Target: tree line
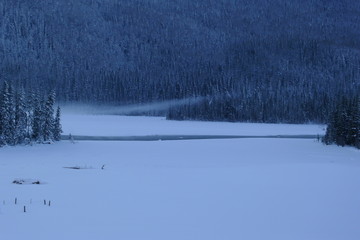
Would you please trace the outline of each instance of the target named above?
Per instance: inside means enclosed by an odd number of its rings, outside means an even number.
[[[60,109],[59,106],[54,114],[55,94],[53,91],[46,95],[35,92],[28,94],[27,95],[23,89],[15,89],[12,85],[5,82],[0,90],[0,146],[7,145],[29,144],[34,142],[39,143],[46,143],[60,140],[62,130],[60,120]]]

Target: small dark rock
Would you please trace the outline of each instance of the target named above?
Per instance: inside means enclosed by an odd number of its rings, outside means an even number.
[[[22,184],[25,182],[22,180],[15,180],[11,183],[16,184]]]
[[[35,184],[37,185],[42,184],[44,183],[39,181],[41,180],[31,179],[16,179],[11,183],[16,184],[22,185],[25,184]]]

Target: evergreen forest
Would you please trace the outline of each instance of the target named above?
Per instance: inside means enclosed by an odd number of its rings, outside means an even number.
[[[51,92],[47,95],[43,95],[36,93],[26,94],[23,89],[15,89],[9,84],[5,82],[0,90],[0,146],[7,145],[29,144],[36,143],[50,143],[54,141],[59,141],[61,137],[60,109],[59,106],[54,114],[55,93]]]
[[[322,139],[325,144],[335,144],[341,146],[347,145],[356,147],[360,149],[360,99],[356,98],[351,99],[347,98],[343,98],[338,104],[332,113],[331,113],[325,136]]]
[[[45,93],[54,89],[59,102],[100,103],[122,105],[197,98],[202,100],[195,102],[191,100],[160,114],[166,114],[168,119],[195,119],[200,120],[299,123],[326,123],[342,97],[354,98],[360,94],[360,1],[346,0],[254,0],[76,0],[11,0],[0,0],[0,82],[9,82],[16,88],[33,92],[41,86]]]

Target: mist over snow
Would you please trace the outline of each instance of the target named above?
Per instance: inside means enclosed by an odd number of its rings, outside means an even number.
[[[152,112],[162,113],[163,116],[170,108],[177,107],[187,104],[195,104],[201,101],[206,99],[206,97],[189,97],[191,98],[176,99],[164,101],[151,102],[140,104],[119,105],[111,104],[93,104],[71,103],[58,103],[62,107],[62,111],[66,114],[83,114],[106,115],[127,115],[140,114]]]
[[[167,120],[163,117],[131,116],[107,115],[100,115],[96,114],[90,115],[69,112],[66,111],[62,118],[63,134],[66,135],[107,136],[134,136],[157,135],[245,135],[249,136],[282,135],[323,135],[325,131],[325,125],[309,124],[274,124],[252,123],[207,122],[197,121],[179,121]],[[73,107],[71,110],[75,110]]]

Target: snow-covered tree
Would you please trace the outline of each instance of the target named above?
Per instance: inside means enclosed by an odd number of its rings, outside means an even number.
[[[359,102],[356,98],[352,99],[343,98],[334,111],[331,115],[323,141],[326,144],[332,144],[334,143],[341,146],[349,145],[350,146],[355,146],[360,148],[360,115]]]
[[[55,141],[59,141],[61,137],[60,110],[59,106],[55,117],[54,113],[55,93],[53,92],[47,95],[46,100],[39,92],[26,95],[22,88],[17,91],[13,90],[12,86],[6,82],[5,82],[0,90],[0,146],[5,145],[26,144],[33,141],[41,143],[44,142]]]
[[[32,139],[36,141],[42,141],[43,132],[44,120],[43,115],[44,117],[43,111],[42,102],[38,94],[35,94],[34,97],[33,101],[33,105],[32,128]]]
[[[29,136],[27,135],[28,123],[28,115],[26,111],[25,100],[25,94],[23,89],[22,89],[17,93],[16,97],[15,106],[15,134],[16,144],[24,143],[25,141]]]
[[[5,82],[3,87],[2,96],[2,103],[1,108],[2,116],[1,114],[2,119],[1,122],[3,139],[6,144],[13,145],[15,144],[15,117],[13,93],[12,87],[6,82]]]
[[[53,132],[54,134],[54,112],[55,94],[56,93],[52,92],[47,96],[47,99],[43,108],[42,115],[43,113],[43,141],[53,141],[54,139]]]
[[[61,111],[59,106],[58,105],[56,112],[54,123],[53,132],[53,136],[55,141],[60,141],[61,139],[62,128],[60,120]]]

